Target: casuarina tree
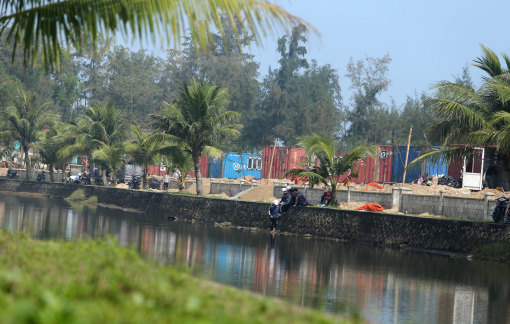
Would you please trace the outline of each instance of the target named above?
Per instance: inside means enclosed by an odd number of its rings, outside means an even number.
[[[155,127],[172,138],[182,148],[192,156],[195,170],[198,195],[203,195],[202,177],[200,165],[200,158],[204,153],[217,158],[222,152],[214,146],[226,141],[237,138],[242,125],[231,123],[239,118],[239,113],[225,110],[228,103],[227,90],[218,86],[210,86],[204,82],[192,81],[189,87],[185,82],[181,82],[173,105],[167,104],[161,115],[152,115]]]
[[[336,154],[335,141],[330,137],[314,134],[300,138],[298,145],[306,150],[308,156],[311,161],[316,161],[315,165],[309,169],[303,168],[296,168],[289,171],[284,175],[299,176],[308,178],[312,188],[317,185],[322,184],[331,192],[330,204],[334,206],[338,205],[336,197],[337,190],[340,178],[345,175],[347,180],[358,177],[357,162],[375,154],[375,147],[370,145],[361,145],[349,152],[344,154]]]

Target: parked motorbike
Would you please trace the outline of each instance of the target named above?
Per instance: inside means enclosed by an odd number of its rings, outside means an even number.
[[[18,179],[20,177],[17,171],[14,171],[9,169],[7,175],[8,179]]]
[[[132,189],[138,190],[140,189],[140,185],[142,181],[141,177],[137,176],[134,176],[128,183],[129,188]]]
[[[39,181],[45,181],[45,171],[43,170],[42,172],[37,175],[36,180]]]
[[[152,179],[151,177],[151,180],[149,184],[149,188],[154,189],[160,189],[161,183],[162,182],[157,180],[157,179],[153,177]]]
[[[495,200],[498,202],[492,208],[494,211],[490,213],[495,223],[510,223],[510,212],[508,202],[510,199],[505,197],[501,197]]]
[[[96,185],[104,185],[104,182],[102,176],[94,176],[92,180],[93,180],[93,184]]]
[[[90,177],[85,171],[80,177],[80,184],[85,185],[91,185],[91,182]]]

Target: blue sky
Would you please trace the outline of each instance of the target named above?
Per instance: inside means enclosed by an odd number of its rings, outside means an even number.
[[[330,64],[339,72],[344,102],[348,102],[350,95],[350,82],[345,76],[347,64],[351,56],[355,60],[368,56],[381,57],[388,52],[393,60],[390,66],[388,75],[392,83],[382,100],[388,103],[391,95],[399,105],[405,102],[406,96],[429,89],[434,82],[453,79],[452,75],[460,74],[465,65],[481,55],[480,44],[482,43],[498,53],[505,52],[510,54],[510,42],[508,35],[507,15],[510,10],[510,1],[438,0],[421,1],[371,0],[344,1],[336,0],[282,0],[275,2],[292,13],[309,22],[318,29],[322,37],[316,37],[307,44],[308,51],[307,60],[316,59],[321,64]],[[279,58],[276,49],[276,36],[269,36],[264,41],[264,48],[252,47],[251,52],[256,55],[255,59],[261,63],[261,74],[266,75],[269,65],[275,69]],[[475,67],[471,67],[470,71],[474,80],[478,85],[480,74]]]

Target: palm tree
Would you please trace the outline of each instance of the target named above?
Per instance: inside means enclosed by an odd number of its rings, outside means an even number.
[[[125,155],[127,145],[124,143],[115,143],[110,145],[100,142],[100,146],[98,150],[94,151],[93,156],[94,161],[105,167],[107,169],[112,172],[112,185],[115,186],[117,185],[117,171],[123,167],[124,163],[123,158]]]
[[[140,40],[149,39],[156,43],[164,43],[164,35],[168,46],[180,38],[188,27],[195,43],[206,49],[212,40],[208,30],[217,29],[224,35],[220,16],[226,15],[241,22],[247,30],[255,36],[255,43],[260,44],[260,37],[270,31],[276,34],[300,23],[311,26],[299,18],[264,0],[201,0],[192,2],[184,0],[139,0],[135,1],[115,0],[111,1],[85,0],[68,0],[52,1],[28,0],[22,1],[0,0],[1,15],[0,22],[3,27],[0,31],[0,37],[4,33],[8,33],[7,42],[13,41],[13,52],[20,46],[24,54],[24,65],[35,64],[40,57],[46,67],[59,66],[61,52],[71,45],[80,52],[88,45],[95,51],[98,44],[98,29],[110,35],[122,33],[126,36]]]
[[[488,74],[482,78],[484,84],[478,89],[474,89],[469,86],[445,81],[439,83],[435,86],[436,96],[428,100],[437,118],[436,122],[431,125],[431,132],[434,136],[432,140],[443,144],[443,149],[426,153],[411,162],[407,168],[411,168],[424,161],[430,161],[435,163],[441,161],[448,161],[472,155],[474,147],[480,147],[497,146],[498,154],[504,157],[500,160],[506,161],[505,168],[510,178],[510,59],[507,55],[503,54],[504,67],[496,53],[482,45],[483,56],[475,60],[473,65]],[[453,145],[461,143],[468,145],[460,147]]]
[[[37,107],[37,98],[35,94],[28,94],[18,91],[18,95],[14,100],[14,104],[0,111],[0,115],[6,123],[7,129],[0,133],[0,135],[8,136],[14,141],[18,141],[24,154],[25,165],[27,170],[25,179],[29,180],[29,172],[31,169],[30,160],[28,154],[29,149],[33,146],[37,139],[39,132],[46,129],[52,125],[56,119],[55,115],[46,111],[47,103]]]
[[[203,195],[203,190],[200,163],[200,157],[204,154],[208,154],[214,157],[221,157],[221,151],[213,146],[235,138],[240,135],[239,130],[243,125],[230,123],[239,118],[239,113],[231,111],[226,111],[225,107],[228,103],[228,97],[227,90],[218,86],[209,86],[204,81],[198,82],[192,81],[190,86],[183,82],[179,83],[180,87],[175,99],[174,105],[167,104],[161,115],[150,115],[154,120],[154,126],[172,138],[181,147],[192,156],[195,170],[198,195]]]
[[[154,134],[149,136],[144,133],[140,127],[132,125],[131,130],[135,138],[126,144],[126,150],[135,163],[142,166],[143,170],[143,187],[147,189],[148,183],[148,176],[149,166],[158,163],[161,159],[161,155],[171,154],[175,148],[170,143],[165,140],[167,137],[163,134]]]
[[[316,185],[321,184],[328,188],[331,194],[330,204],[334,206],[338,205],[336,198],[337,189],[339,182],[339,178],[350,171],[346,179],[357,178],[358,174],[356,163],[367,158],[367,156],[373,156],[376,151],[372,145],[361,145],[344,155],[336,155],[335,141],[327,136],[313,134],[299,139],[298,145],[306,150],[310,159],[318,160],[318,166],[313,166],[310,170],[297,168],[288,171],[283,175],[302,176],[308,178],[312,188]]]
[[[186,174],[194,169],[194,165],[192,156],[187,152],[179,148],[175,147],[175,149],[170,153],[163,157],[163,161],[167,168],[167,174],[168,174],[177,170],[180,171],[178,181],[179,191],[183,191],[185,187],[184,185]]]
[[[114,145],[125,141],[130,127],[124,122],[123,115],[123,111],[116,110],[113,102],[108,102],[102,106],[98,104],[93,105],[84,111],[84,115],[79,118],[77,125],[69,124],[67,131],[67,136],[74,139],[74,144],[67,147],[61,153],[69,156],[70,154],[88,156],[90,161],[94,151],[100,148],[102,143],[108,146]],[[89,172],[92,173],[93,164],[89,163]],[[103,178],[106,176],[103,171]]]

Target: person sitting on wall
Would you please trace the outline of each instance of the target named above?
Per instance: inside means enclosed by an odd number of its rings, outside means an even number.
[[[320,200],[321,207],[325,207],[329,205],[330,201],[330,193],[327,187],[325,187],[325,190],[322,196],[321,197],[321,202]]]
[[[79,184],[81,183],[80,181],[80,177],[77,175],[73,177],[73,181],[75,184]]]
[[[285,188],[282,188],[282,193],[283,191],[282,197],[280,201],[280,202],[282,206],[287,204],[289,201],[289,195],[288,191],[290,188],[289,186]]]
[[[296,198],[295,197],[295,201],[294,206],[299,206],[308,207],[309,205],[308,201],[306,199],[302,193],[297,190],[299,189],[295,189],[294,193]]]
[[[280,215],[280,208],[278,200],[274,200],[273,204],[271,204],[269,208],[269,212],[271,223],[271,231],[275,233],[276,227],[278,224],[278,219]]]
[[[288,194],[288,200],[287,204],[281,206],[281,215],[285,214],[290,207],[296,204],[296,195],[293,193],[298,190],[293,188],[289,187],[286,187]]]

